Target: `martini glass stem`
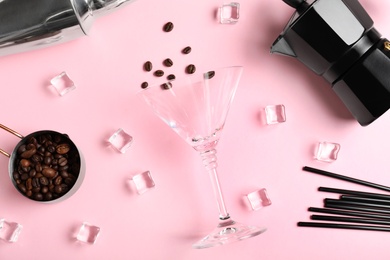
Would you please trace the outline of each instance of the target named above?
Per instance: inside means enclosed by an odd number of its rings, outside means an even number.
[[[224,200],[218,177],[217,170],[217,163],[216,150],[214,149],[204,151],[200,152],[204,167],[205,167],[209,174],[217,204],[219,212],[219,216],[220,220],[226,220],[230,218],[229,214],[227,211]]]

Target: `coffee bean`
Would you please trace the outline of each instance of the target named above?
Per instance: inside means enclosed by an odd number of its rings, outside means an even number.
[[[40,182],[38,178],[33,178],[32,181],[32,186],[33,188],[37,188],[39,191],[40,187]]]
[[[20,147],[19,145],[18,152],[20,154],[27,150],[26,145],[21,145]]]
[[[74,179],[70,177],[66,178],[65,178],[64,182],[66,183],[64,184],[71,185],[74,181]]]
[[[36,146],[37,145],[37,141],[35,137],[33,136],[32,136],[28,139],[28,143],[33,144]]]
[[[50,192],[48,192],[44,194],[44,199],[47,201],[49,201],[53,199],[52,193]]]
[[[192,50],[193,49],[189,46],[185,47],[182,51],[183,54],[189,54]]]
[[[18,187],[21,192],[26,193],[27,190],[24,184],[19,184]]]
[[[61,171],[67,171],[69,169],[69,165],[64,165],[66,166],[60,166],[58,170]]]
[[[28,143],[26,147],[27,150],[33,149],[37,149],[36,145],[33,143]]]
[[[58,165],[60,166],[63,166],[67,165],[68,161],[67,159],[63,157],[64,158],[60,158],[58,161]]]
[[[42,201],[43,199],[43,195],[40,193],[37,193],[33,194],[33,199],[38,201]]]
[[[62,182],[62,178],[63,177],[59,176],[54,180],[54,184],[56,185],[60,185]]]
[[[20,155],[22,157],[20,158],[24,158],[27,159],[32,157],[36,152],[36,148],[32,147],[29,149],[28,149],[25,151]]]
[[[21,176],[21,180],[24,181],[26,181],[29,177],[29,176],[27,173],[23,173]]]
[[[32,161],[36,163],[39,162],[41,162],[43,160],[43,156],[39,154],[34,154],[31,158]]]
[[[41,188],[41,193],[45,194],[46,193],[50,190],[49,189],[47,186],[45,186]]]
[[[56,171],[53,169],[49,167],[50,168],[46,168],[42,170],[42,173],[45,177],[50,178],[54,178],[56,174]]]
[[[43,168],[41,164],[40,165],[39,163],[35,165],[35,170],[38,172],[42,172]]]
[[[169,58],[168,58],[164,60],[163,63],[166,67],[169,67],[173,66],[173,61]]]
[[[14,180],[16,180],[20,179],[20,174],[18,172],[14,172],[13,175]]]
[[[47,151],[51,153],[54,153],[56,149],[54,145],[50,145],[47,147]]]
[[[61,185],[56,185],[54,189],[54,191],[58,194],[62,193],[63,191],[63,189]]]
[[[55,143],[59,143],[61,141],[62,137],[59,135],[54,135],[54,138],[52,138]],[[69,137],[66,135],[65,135],[65,136]]]
[[[195,65],[191,64],[187,66],[186,69],[186,73],[191,74],[195,73],[196,69]]]
[[[32,179],[30,178],[28,178],[26,182],[26,186],[27,190],[32,190],[33,186],[32,185]]]
[[[152,70],[153,66],[151,62],[149,61],[148,61],[144,63],[144,67],[143,65],[145,71],[150,72]]]
[[[60,173],[61,177],[66,178],[70,177],[69,176],[69,174],[66,170],[62,170]]]
[[[43,162],[45,163],[43,164],[50,165],[52,161],[52,160],[51,156],[47,156],[45,157]]]
[[[58,159],[52,159],[51,162],[51,164],[53,168],[58,167],[57,165],[58,163]]]
[[[62,183],[60,186],[62,187],[63,192],[67,192],[65,191],[69,190],[69,187],[66,183]]]
[[[154,75],[158,77],[162,77],[164,75],[164,71],[162,70],[156,70],[154,73]]]
[[[23,159],[20,161],[20,165],[23,167],[27,167],[31,165],[29,164],[31,164],[29,160],[25,159]]]
[[[173,74],[169,74],[167,77],[167,79],[171,81],[176,79],[175,75]]]
[[[215,71],[211,71],[204,73],[204,78],[206,79],[210,79],[214,77],[215,75]]]
[[[163,27],[163,31],[165,32],[169,32],[173,30],[174,26],[175,25],[171,22],[167,22]]]
[[[49,185],[49,180],[44,176],[43,176],[39,178],[40,184],[45,186]]]
[[[63,143],[65,144],[60,144],[56,146],[56,151],[57,153],[62,155],[68,153],[70,149],[70,148],[69,144]]]
[[[35,169],[31,169],[29,172],[29,176],[31,177],[35,177],[37,172],[36,171]]]
[[[41,154],[43,154],[45,151],[46,150],[44,146],[40,146],[38,149],[38,152]]]
[[[149,82],[143,82],[141,85],[142,90],[143,89],[147,88],[149,84],[147,83]]]
[[[29,197],[31,197],[33,193],[31,190],[27,190],[26,192],[26,196]]]
[[[168,82],[166,83],[165,83],[161,85],[162,89],[166,90],[172,88],[172,83]]]

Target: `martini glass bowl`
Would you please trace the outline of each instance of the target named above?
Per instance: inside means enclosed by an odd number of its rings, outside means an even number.
[[[199,249],[212,247],[256,236],[264,232],[266,229],[262,227],[250,226],[234,221],[230,216],[226,208],[217,173],[217,166],[216,147],[220,138],[230,106],[236,91],[243,69],[241,66],[231,66],[209,71],[170,81],[144,89],[140,93],[157,116],[161,119],[174,131],[200,154],[204,166],[210,177],[212,186],[217,204],[219,213],[219,221],[217,227],[209,234],[199,241],[193,244],[193,248]]]

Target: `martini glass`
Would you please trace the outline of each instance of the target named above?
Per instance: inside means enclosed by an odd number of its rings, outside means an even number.
[[[216,147],[220,138],[231,103],[236,91],[243,68],[235,65],[234,67],[227,67],[198,74],[193,75],[144,89],[140,93],[157,116],[161,119],[174,131],[199,153],[206,169],[210,177],[219,212],[219,222],[216,228],[208,235],[193,245],[193,247],[198,249],[212,247],[257,236],[267,229],[253,226],[248,226],[233,220],[230,216],[226,208],[217,173],[217,166]]]

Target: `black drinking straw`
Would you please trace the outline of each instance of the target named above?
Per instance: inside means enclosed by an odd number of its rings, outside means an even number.
[[[377,231],[381,231],[390,232],[390,228],[388,227],[379,226],[363,225],[343,224],[330,223],[316,222],[298,222],[297,225],[301,227],[311,227],[328,228],[347,229],[366,230]]]
[[[382,199],[386,199],[390,200],[390,195],[386,194],[382,194],[376,193],[366,192],[351,190],[341,189],[325,187],[320,187],[319,186],[318,191],[335,193],[344,194],[354,195],[362,197],[375,198]]]
[[[341,195],[340,198],[341,200],[346,201],[358,202],[369,203],[380,205],[390,205],[390,200],[386,200],[373,198],[369,198],[352,195]]]
[[[390,225],[390,221],[388,220],[369,219],[367,218],[359,218],[341,217],[333,216],[315,215],[311,215],[310,219],[315,220],[335,221],[340,222],[348,222],[365,224],[384,225]]]
[[[371,208],[354,206],[346,205],[342,205],[330,203],[325,204],[326,209],[327,208],[333,208],[347,210],[358,211],[374,213],[385,214],[389,215],[390,213],[390,211],[376,208]]]
[[[390,187],[381,185],[366,181],[357,179],[351,177],[345,176],[338,174],[322,170],[306,166],[305,167],[304,165],[303,170],[306,171],[334,178],[347,181],[350,182],[355,183],[374,188],[382,190],[389,191],[390,193]]]
[[[378,205],[378,204],[362,202],[348,201],[345,200],[329,199],[328,198],[324,200],[326,206],[327,205],[331,204],[342,205],[353,206],[362,207],[375,208],[384,210],[388,210],[390,213],[390,205],[382,205],[384,204]]]
[[[372,213],[355,211],[341,210],[325,208],[308,207],[308,211],[312,212],[323,213],[339,215],[347,216],[351,216],[367,218],[378,219],[388,219],[390,222],[390,215],[378,214],[374,214]]]

